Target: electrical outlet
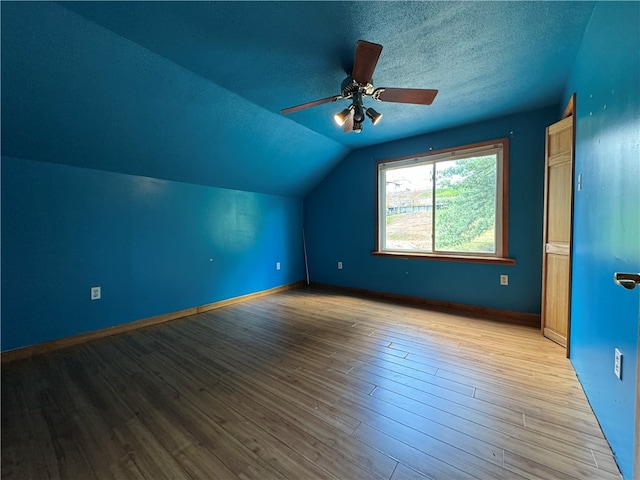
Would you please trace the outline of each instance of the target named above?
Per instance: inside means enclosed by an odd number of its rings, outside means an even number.
[[[276,262],[276,270],[280,270],[281,268],[281,264],[280,262]]]
[[[97,286],[99,287],[91,287],[90,292],[90,296],[91,300],[96,300],[101,299],[101,287]]]
[[[622,358],[623,356],[620,351],[616,348],[614,352],[614,372],[618,379],[621,379],[622,369]]]
[[[337,264],[337,268],[339,269],[343,269],[343,263],[340,261],[338,261]]]
[[[500,275],[500,285],[505,286],[507,286],[509,283],[509,279],[508,275]]]

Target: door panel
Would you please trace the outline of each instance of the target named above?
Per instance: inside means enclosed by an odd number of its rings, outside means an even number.
[[[547,253],[546,284],[550,286],[547,291],[546,304],[546,319],[544,335],[562,345],[566,345],[568,332],[569,292],[569,287],[568,282],[562,282],[557,280],[569,278],[569,272],[570,266],[568,254],[557,254]]]
[[[573,129],[567,129],[566,126],[562,122],[573,117],[569,116],[568,117],[557,123],[550,126],[549,130],[552,136],[549,137],[548,150],[548,155],[552,157],[560,153],[565,153],[568,151],[566,147],[573,144]]]
[[[544,246],[543,255],[543,278],[541,315],[542,319],[542,332],[548,338],[566,347],[569,333],[570,278],[571,274],[571,244],[573,181],[573,127],[574,117],[570,116],[547,128],[546,147],[545,176]]]
[[[571,176],[571,161],[570,157],[564,156],[564,163],[550,166],[549,171],[549,184],[548,193],[549,197],[548,208],[548,228],[547,243],[555,243],[568,244],[570,239],[571,209],[566,207],[571,205],[571,189],[566,187],[572,185]]]

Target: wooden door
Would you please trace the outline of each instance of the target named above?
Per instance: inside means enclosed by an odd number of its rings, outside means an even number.
[[[574,115],[571,115],[547,128],[546,143],[544,220],[544,236],[542,306],[541,310],[542,328],[544,336],[566,347],[569,331],[571,253],[573,178]]]

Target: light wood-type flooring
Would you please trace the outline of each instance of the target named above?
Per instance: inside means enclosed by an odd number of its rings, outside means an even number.
[[[28,479],[349,479],[417,480],[422,479],[620,479],[614,458],[562,348],[543,338],[537,329],[457,316],[413,307],[304,287],[251,300],[167,323],[4,364],[2,370],[2,479]]]

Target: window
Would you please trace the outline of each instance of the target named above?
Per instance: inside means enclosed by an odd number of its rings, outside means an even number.
[[[378,234],[376,254],[415,255],[464,259],[475,261],[514,261],[506,259],[507,251],[508,139],[502,139],[428,154],[422,156],[382,162],[378,163]]]

